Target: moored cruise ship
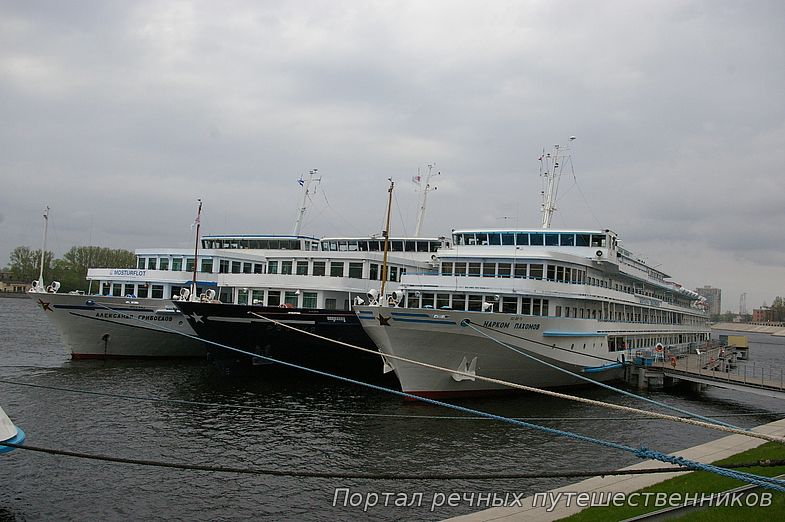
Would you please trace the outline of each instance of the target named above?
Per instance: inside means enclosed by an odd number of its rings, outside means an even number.
[[[609,230],[554,230],[549,228],[554,199],[552,179],[548,179],[543,207],[544,213],[542,229],[520,230],[479,229],[454,231],[452,247],[438,251],[439,272],[435,275],[404,276],[401,283],[402,294],[387,296],[377,305],[355,307],[362,324],[382,353],[445,368],[445,372],[389,357],[387,362],[393,367],[404,391],[423,396],[453,396],[509,391],[509,387],[475,378],[481,376],[536,387],[556,387],[582,383],[578,378],[559,369],[588,374],[593,379],[605,381],[621,377],[621,363],[637,351],[650,350],[665,353],[688,349],[709,338],[705,305],[700,296],[669,280],[669,276],[623,248],[617,234]]]

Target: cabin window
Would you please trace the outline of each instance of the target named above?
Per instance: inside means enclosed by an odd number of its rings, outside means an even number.
[[[186,258],[185,263],[185,271],[191,273],[189,272],[193,272],[194,268],[194,259],[192,258]]]
[[[163,285],[152,285],[152,289],[151,296],[153,298],[163,298],[163,289],[164,289]]]
[[[501,235],[498,233],[493,233],[489,234],[489,244],[492,245],[496,246],[501,245]]]
[[[606,245],[606,236],[604,235],[592,234],[591,237],[591,247],[605,247]]]
[[[330,261],[330,277],[344,277],[344,263],[342,262]]]
[[[511,274],[511,264],[509,263],[499,263],[498,266],[498,277],[510,278]]]
[[[169,269],[169,259],[167,258],[160,258],[159,267],[160,270],[164,270],[164,271]]]
[[[313,264],[313,275],[316,276],[324,276],[326,272],[326,262],[324,261],[314,261]]]
[[[370,263],[369,275],[369,279],[372,280],[378,280],[379,278],[379,265],[374,263]]]
[[[157,258],[151,257],[152,258],[148,258],[148,264],[147,268],[150,270],[155,270],[156,268],[156,266]]]
[[[242,273],[241,272],[241,262],[237,261],[232,261],[231,264],[231,273],[236,274]]]
[[[286,261],[281,261],[281,272],[279,272],[283,275],[291,275],[292,273],[293,266],[293,262],[288,260]]]
[[[228,273],[229,271],[229,261],[227,260],[219,260],[219,273]],[[179,270],[179,268],[175,269],[175,263],[176,259],[173,259],[172,270]],[[274,272],[269,272],[272,273]]]
[[[436,309],[448,309],[450,305],[450,294],[440,293],[436,295]]]
[[[516,245],[521,246],[528,246],[529,244],[529,234],[527,233],[517,233],[515,236]]]
[[[349,262],[349,278],[362,278],[363,266],[363,262]]]
[[[205,273],[212,273],[213,267],[213,262],[212,258],[207,258],[205,259],[201,259],[200,262],[200,272]]]
[[[392,267],[389,267],[390,272],[390,276],[389,280],[392,281],[398,281],[398,267],[394,266],[390,266]]]
[[[485,262],[487,263],[483,263],[483,277],[495,277],[496,273],[496,265],[495,263],[491,263]]]
[[[532,305],[532,315],[536,315],[537,316],[542,315],[541,300],[537,298],[535,298],[531,301],[533,301]]]
[[[502,239],[502,244],[508,246],[514,245],[515,243],[515,235],[512,233],[503,233],[501,237]]]
[[[466,306],[466,294],[453,294],[452,297],[452,310],[465,310]]]
[[[137,269],[144,269],[145,267],[145,258],[141,257],[138,257],[137,260]]]
[[[480,277],[481,263],[470,263],[472,262],[468,263],[468,275],[471,277]]]
[[[509,313],[513,314],[517,313],[517,309],[518,299],[515,297],[503,297],[500,306],[500,311],[504,313]]]
[[[407,293],[406,298],[406,307],[409,308],[419,308],[419,296],[415,295],[415,293]]]
[[[546,273],[547,273],[546,279],[550,281],[552,281],[556,280],[556,266],[551,264],[547,265]]]
[[[444,262],[443,261],[442,266],[441,274],[445,276],[451,276],[453,273],[453,263],[451,262]]]
[[[561,234],[560,235],[560,245],[563,246],[575,246],[575,234],[567,234],[563,233]]]
[[[337,308],[336,299],[332,298],[329,298],[325,299],[325,308],[329,310],[334,310]]]
[[[140,298],[146,298],[148,297],[149,289],[149,285],[146,283],[141,283],[138,285],[137,292],[137,296]]]
[[[529,235],[530,245],[535,246],[540,246],[544,245],[544,235],[541,233],[530,233]]]
[[[298,304],[299,297],[296,291],[287,291],[286,290],[284,300],[285,298],[285,304],[295,306],[293,307],[298,307],[299,302]]]
[[[527,276],[527,264],[523,263],[515,263],[514,268],[514,273],[516,278],[526,278]]]
[[[131,296],[135,296],[134,284],[128,283],[127,282],[124,286],[123,295],[127,297]]]
[[[253,263],[253,273],[256,274],[262,274],[263,272],[264,265],[261,263]]]
[[[269,306],[279,306],[281,303],[281,291],[268,291],[267,304]]]
[[[268,264],[268,273],[271,274],[277,274],[278,272],[278,261],[269,261]]]
[[[534,279],[542,279],[543,277],[543,265],[541,264],[531,264],[530,267],[530,277]]]
[[[251,274],[253,270],[253,263],[247,262],[243,262],[242,268],[242,272],[245,274]]]
[[[264,301],[264,290],[259,289],[251,290],[251,303],[249,304],[256,305],[263,305]]]
[[[565,268],[561,266],[557,266],[556,269],[556,280],[560,282],[565,282],[566,280],[566,272]]]
[[[555,316],[557,317],[561,317],[562,308],[560,305],[556,305],[555,310]]]
[[[302,307],[312,309],[317,308],[317,293],[313,292],[303,292],[303,302]]]
[[[531,311],[532,299],[528,297],[525,297],[521,299],[521,314],[526,315],[531,315]]]
[[[308,262],[306,261],[296,261],[296,265],[295,267],[297,276],[298,275],[308,275]]]
[[[237,304],[243,305],[247,305],[248,303],[248,297],[249,291],[246,289],[238,289],[237,300]]]
[[[463,262],[457,262],[459,263],[455,263],[455,275],[458,276],[466,276],[467,274],[467,263]]]
[[[424,308],[434,308],[434,304],[435,294],[431,293],[422,293],[421,297],[422,301],[421,307]]]
[[[468,311],[482,311],[482,307],[483,299],[482,295],[468,295]]]
[[[588,234],[576,234],[575,239],[575,245],[577,246],[586,247],[590,246],[590,235]]]

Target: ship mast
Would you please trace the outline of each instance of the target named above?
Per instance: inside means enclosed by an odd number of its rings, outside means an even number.
[[[392,196],[394,185],[393,179],[389,178],[390,184],[388,191],[389,192],[385,229],[383,233],[384,238],[383,257],[383,261],[381,274],[382,284],[381,282],[380,301],[384,299],[388,268],[387,264],[389,247],[389,235],[391,211]]]
[[[48,230],[48,218],[50,207],[46,206],[44,210],[43,216],[45,224],[43,234],[41,253],[40,266],[39,277],[37,283],[37,287],[39,291],[43,291],[44,287],[43,275],[44,263],[45,256],[46,250],[47,234]]]
[[[321,181],[321,177],[315,177],[319,169],[312,169],[309,174],[307,179],[303,179],[302,176],[298,182],[303,186],[303,199],[300,208],[299,208],[293,235],[295,236],[299,236],[302,226],[303,219],[307,208],[307,200],[311,195],[315,194],[316,186]],[[313,183],[313,191],[310,190]]]
[[[202,200],[198,198],[198,206],[197,215],[194,223],[196,227],[195,241],[194,254],[194,261],[193,274],[191,286],[191,298],[195,299],[197,291],[197,277],[198,255],[199,236],[200,226],[200,219],[202,207]]]
[[[428,171],[424,181],[420,179],[419,171],[417,176],[415,179],[418,185],[418,191],[421,192],[421,198],[420,207],[416,224],[415,233],[415,237],[421,237],[421,228],[424,221],[426,206],[428,192],[438,188],[430,185],[430,180],[432,176],[432,169],[436,166],[436,162],[427,165]],[[440,174],[437,170],[436,176]]]
[[[561,146],[557,144],[554,147],[554,153],[543,153],[540,158],[541,165],[540,172],[542,179],[543,188],[541,192],[542,198],[541,213],[542,211],[542,228],[546,229],[550,228],[552,216],[555,210],[560,178],[565,164],[569,158],[569,146]],[[577,139],[573,136],[569,138],[570,142]]]

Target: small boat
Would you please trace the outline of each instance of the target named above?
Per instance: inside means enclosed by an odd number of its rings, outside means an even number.
[[[1,407],[0,408],[0,442],[20,445],[24,443],[26,436],[22,429],[14,425],[14,424]],[[0,454],[12,451],[16,448],[10,446],[0,445]]]

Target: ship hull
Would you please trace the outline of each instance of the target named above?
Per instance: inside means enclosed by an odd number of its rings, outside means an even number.
[[[47,293],[29,293],[30,297],[37,303],[47,317],[56,325],[71,353],[73,359],[154,358],[205,357],[204,343],[180,334],[195,336],[195,333],[181,313],[173,307],[171,301],[160,299],[146,299]]]
[[[274,362],[278,361],[353,378],[376,381],[383,380],[383,362],[372,341],[364,331],[355,314],[351,311],[335,310],[270,307],[226,304],[181,302],[177,304],[200,337],[224,346],[208,346],[208,355],[211,361],[227,373],[238,374],[251,372],[280,371],[288,367]],[[351,345],[370,349],[377,353],[368,353],[312,336],[302,332],[314,334]],[[243,354],[224,347],[236,348],[255,355]],[[273,323],[268,319],[290,326],[295,329]],[[301,370],[288,366],[298,374],[302,374]]]

